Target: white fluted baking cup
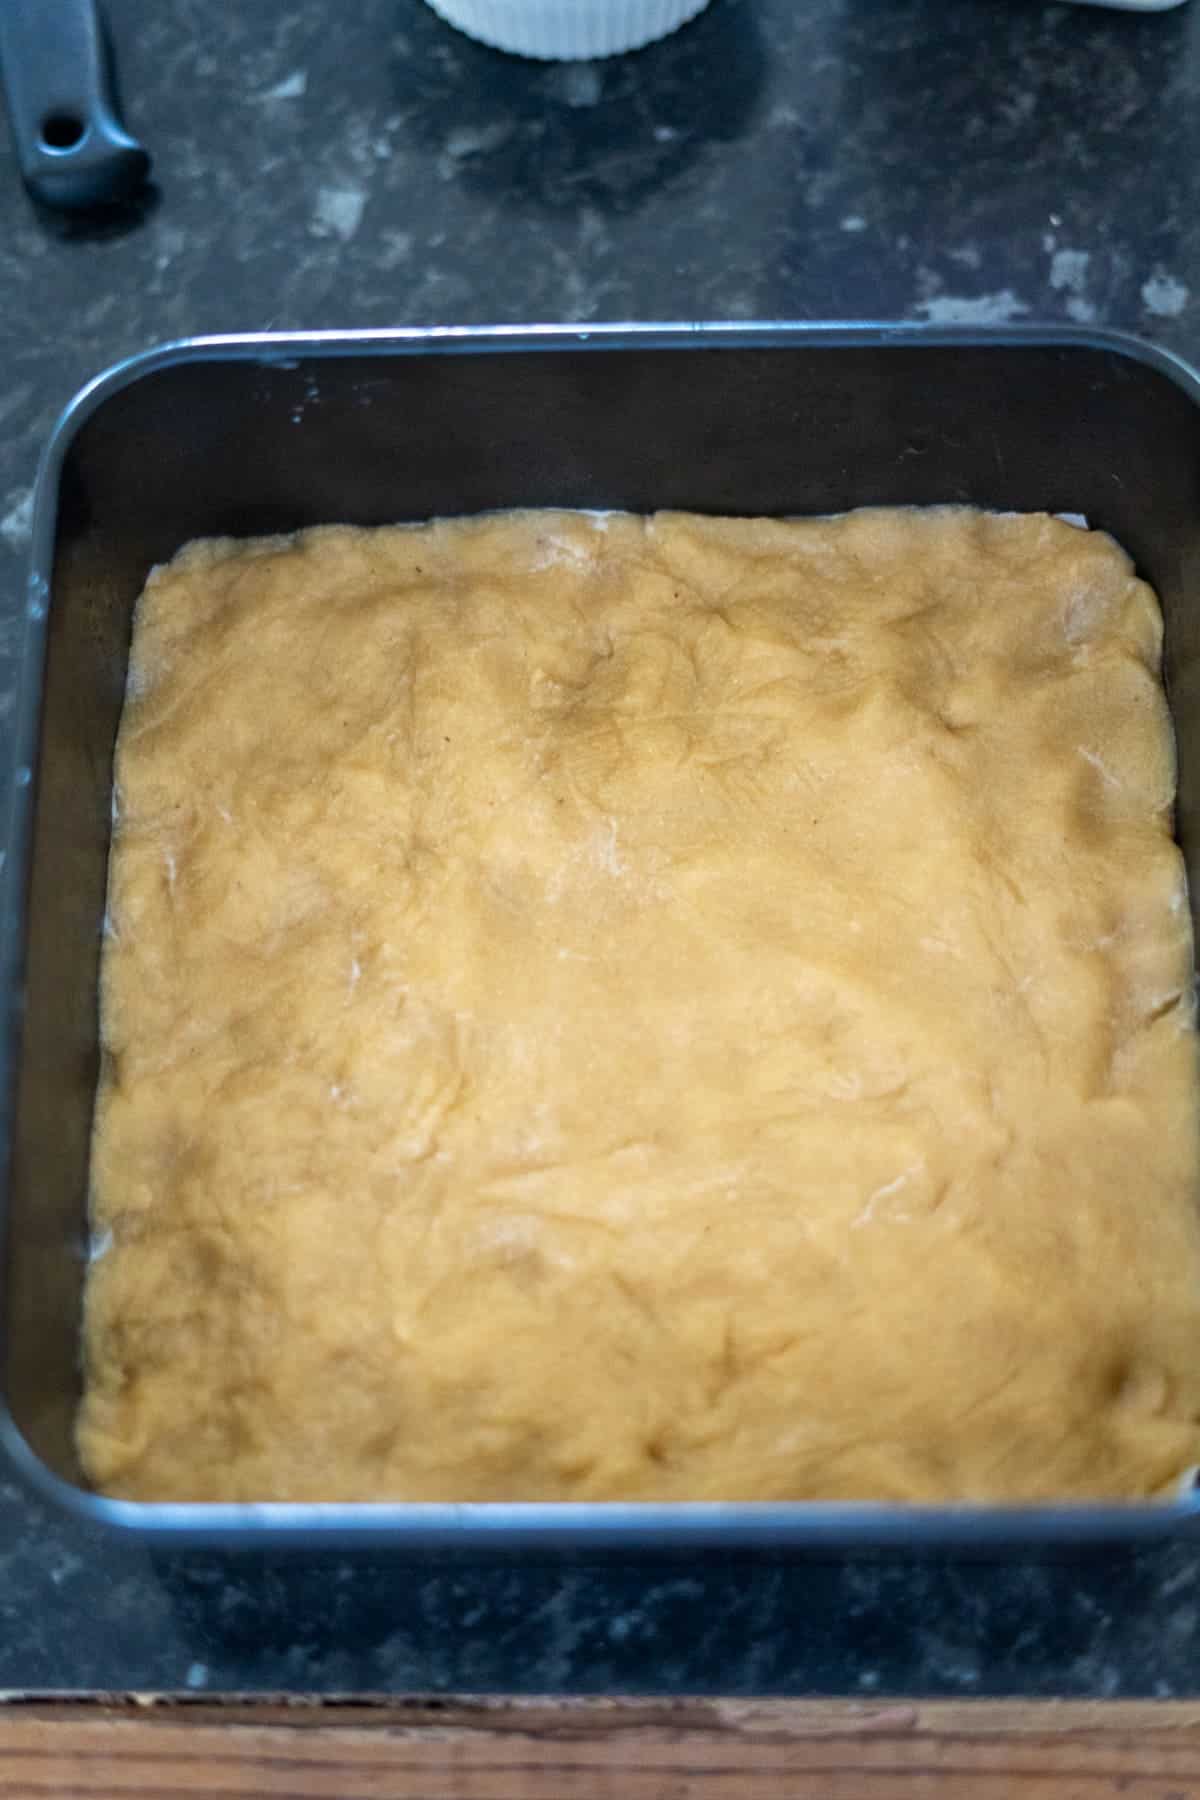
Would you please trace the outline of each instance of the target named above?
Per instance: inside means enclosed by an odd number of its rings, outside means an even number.
[[[427,0],[448,23],[498,49],[547,60],[593,59],[636,49],[666,35],[703,10],[709,0]]]

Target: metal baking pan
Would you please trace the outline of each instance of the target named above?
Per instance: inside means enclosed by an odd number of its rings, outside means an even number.
[[[1180,752],[1179,832],[1196,898],[1200,831],[1200,381],[1175,359],[1132,340],[1092,332],[767,325],[446,330],[220,338],[183,342],[122,363],[84,389],[62,417],[39,471],[21,672],[15,779],[8,793],[0,974],[4,1168],[0,1249],[0,1460],[78,1518],[154,1541],[226,1546],[385,1544],[399,1553],[652,1554],[697,1548],[789,1554],[865,1545],[947,1547],[1117,1542],[1196,1531],[1200,1496],[1147,1505],[936,1509],[870,1504],[228,1506],[130,1503],[86,1491],[73,1448],[90,1127],[97,1072],[97,979],[110,833],[112,764],[135,602],[149,569],[196,535],[273,533],[335,520],[365,525],[514,506],[693,509],[726,513],[821,514],[869,504],[957,503],[1082,513],[1125,545],[1164,601],[1168,679]]]

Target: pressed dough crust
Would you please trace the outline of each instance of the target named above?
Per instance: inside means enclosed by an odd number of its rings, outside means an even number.
[[[1200,1454],[1200,1247],[1190,921],[1171,823],[1174,771],[1155,598],[1110,539],[1049,518],[873,510],[808,522],[535,513],[376,531],[324,528],[290,539],[194,544],[152,577],[141,604],[120,741],[92,1205],[100,1246],[88,1284],[81,1456],[98,1487],[142,1499],[355,1500],[1135,1497],[1165,1491]]]

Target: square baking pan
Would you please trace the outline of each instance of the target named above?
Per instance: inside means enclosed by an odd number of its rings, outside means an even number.
[[[370,525],[518,506],[693,510],[737,514],[824,514],[872,504],[969,503],[983,508],[1080,512],[1127,547],[1164,602],[1167,678],[1180,754],[1178,830],[1195,899],[1200,831],[1200,381],[1175,359],[1133,340],[1089,332],[770,325],[441,330],[195,339],[124,362],[85,388],[61,419],[39,471],[24,637],[0,933],[5,1167],[0,1225],[0,1454],[44,1495],[86,1520],[150,1540],[229,1547],[386,1545],[400,1553],[649,1554],[696,1549],[787,1554],[862,1546],[1000,1546],[1132,1540],[1196,1530],[1200,1497],[1137,1505],[918,1508],[877,1504],[179,1505],[117,1501],[87,1491],[74,1452],[90,1133],[98,1066],[97,984],[111,826],[112,769],[135,603],[149,570],[194,536],[275,533],[335,520]]]

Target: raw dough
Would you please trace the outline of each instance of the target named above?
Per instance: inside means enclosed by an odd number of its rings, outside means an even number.
[[[1190,920],[1171,825],[1174,773],[1155,598],[1110,540],[1053,519],[882,510],[812,522],[544,514],[191,547],[153,577],[141,604],[117,766],[119,806],[103,977],[104,1072],[95,1137],[93,1225],[113,1241],[89,1277],[81,1454],[97,1486],[140,1499],[253,1500],[855,1497],[994,1500],[1159,1494],[1200,1456],[1200,1246]]]

